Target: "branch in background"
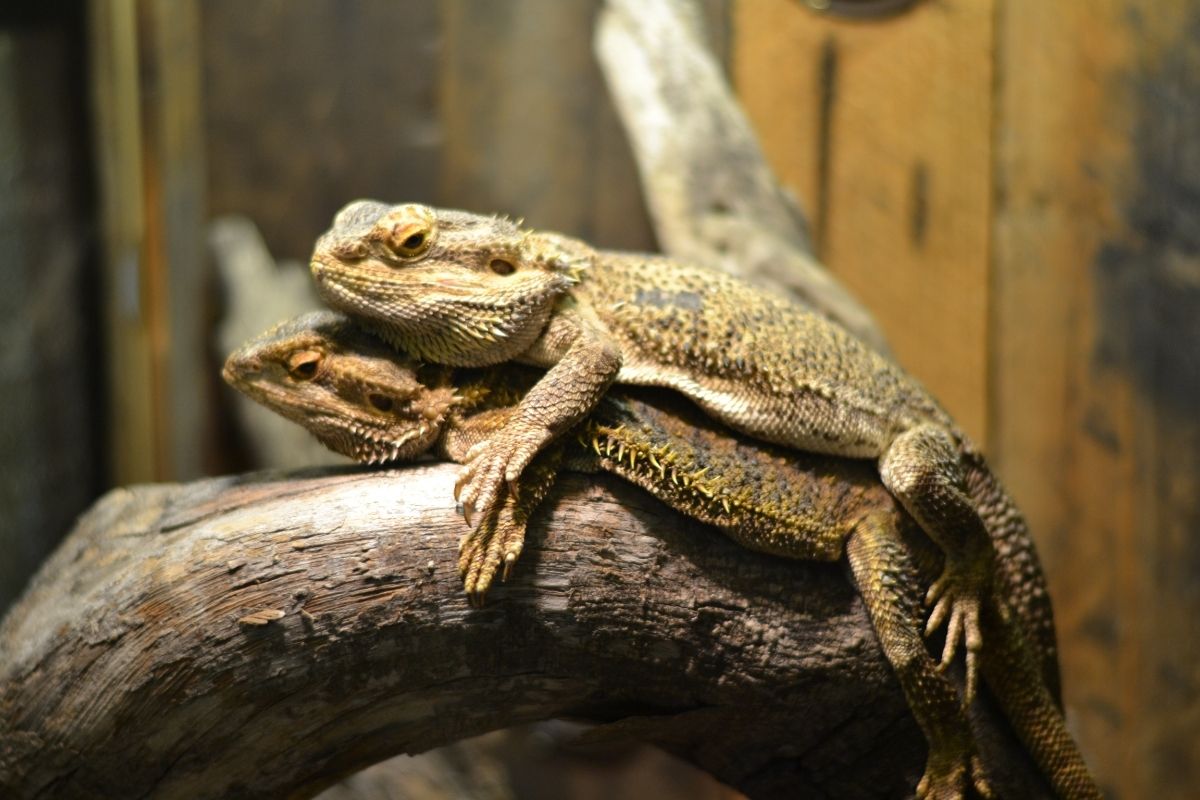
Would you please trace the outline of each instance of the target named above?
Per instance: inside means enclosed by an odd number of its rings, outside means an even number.
[[[595,50],[638,163],[644,191],[663,250],[678,258],[703,262],[794,295],[849,329],[886,354],[886,339],[869,313],[815,261],[802,211],[772,173],[750,126],[716,62],[705,45],[695,5],[685,0],[609,0],[599,18]]]

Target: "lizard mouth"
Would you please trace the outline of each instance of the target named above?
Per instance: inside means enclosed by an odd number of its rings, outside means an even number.
[[[331,306],[356,317],[398,349],[429,362],[458,366],[480,366],[509,360],[529,348],[543,329],[557,297],[570,287],[570,277],[552,272],[521,272],[502,277],[482,274],[471,276],[447,275],[435,270],[409,269],[399,273],[369,260],[356,261],[352,270],[332,259],[314,256],[310,264],[321,296]]]
[[[568,289],[574,281],[569,276],[548,272],[525,272],[499,279],[490,274],[478,273],[457,276],[443,271],[413,267],[399,271],[392,265],[369,258],[354,261],[352,269],[338,260],[314,256],[310,263],[310,269],[322,297],[335,307],[369,313],[369,305],[411,306],[424,308],[441,304],[461,305],[467,309],[493,309],[499,311],[544,303]]]

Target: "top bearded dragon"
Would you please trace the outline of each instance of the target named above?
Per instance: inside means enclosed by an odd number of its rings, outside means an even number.
[[[928,591],[928,632],[948,624],[942,664],[951,662],[961,639],[966,649],[968,702],[976,684],[976,657],[981,648],[980,603],[994,579],[1002,581],[1038,651],[1046,683],[1057,697],[1059,681],[1051,611],[1034,553],[1014,532],[1025,524],[973,445],[915,379],[835,324],[805,308],[719,272],[654,256],[600,251],[570,237],[526,230],[505,219],[411,204],[393,206],[360,200],[345,207],[316,245],[310,267],[324,301],[353,316],[402,350],[434,363],[478,367],[516,359],[549,369],[503,426],[468,452],[457,490],[469,519],[473,510],[489,511],[543,447],[587,416],[612,382],[670,388],[685,394],[717,420],[756,438],[801,450],[876,460],[883,483],[945,554],[944,572]]]

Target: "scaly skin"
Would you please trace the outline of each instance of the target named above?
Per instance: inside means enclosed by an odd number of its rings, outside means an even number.
[[[804,308],[718,272],[653,256],[598,251],[565,236],[524,230],[504,219],[414,205],[391,206],[360,200],[343,209],[316,245],[311,265],[319,291],[330,305],[359,319],[403,351],[432,362],[458,366],[483,366],[516,359],[549,368],[507,421],[470,452],[456,490],[470,522],[474,509],[489,510],[542,448],[574,426],[592,410],[612,382],[670,388],[683,393],[716,419],[752,437],[801,450],[876,460],[883,483],[945,553],[944,570],[925,598],[932,607],[926,632],[948,625],[942,665],[950,663],[961,640],[966,645],[968,703],[976,682],[976,655],[981,648],[980,601],[998,579],[1035,640],[1046,681],[1057,696],[1058,668],[1052,621],[1044,580],[1031,549],[1018,552],[1024,525],[972,444],[916,381],[838,326]],[[995,576],[995,550],[1009,554]]]
[[[560,468],[612,472],[643,488],[681,512],[711,524],[748,548],[792,558],[833,561],[845,555],[881,642],[929,744],[929,759],[918,797],[961,798],[969,780],[984,794],[988,786],[953,686],[928,655],[921,634],[921,589],[935,577],[943,559],[862,462],[818,457],[776,447],[725,430],[673,394],[635,389],[610,392],[587,419],[531,463],[516,493],[509,492],[464,541],[459,565],[472,600],[479,602],[500,565],[506,574],[519,555],[529,514],[545,496]],[[281,325],[229,356],[224,373],[229,384],[302,424],[333,449],[365,462],[410,459],[431,448],[460,462],[475,445],[506,425],[539,376],[518,368],[451,370],[424,367],[389,352],[342,316],[322,311]],[[983,675],[1056,792],[1067,798],[1099,796],[1019,628],[1013,622],[1003,597],[988,595],[982,604],[989,637],[981,653]]]

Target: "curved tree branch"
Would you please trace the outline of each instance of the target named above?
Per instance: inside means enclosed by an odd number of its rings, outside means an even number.
[[[481,732],[533,720],[567,716],[604,723],[589,738],[636,737],[672,750],[753,797],[894,797],[909,792],[923,769],[924,746],[853,589],[839,565],[799,563],[752,554],[615,480],[566,478],[531,526],[528,547],[510,584],[497,589],[482,611],[467,606],[454,565],[463,522],[448,505],[455,467],[422,465],[395,471],[331,470],[221,478],[185,485],[153,485],[112,491],[83,518],[0,628],[0,795],[24,798],[306,796],[353,770],[400,752],[417,752]],[[983,722],[989,760],[1011,763],[998,782],[1031,777],[1008,738]]]

